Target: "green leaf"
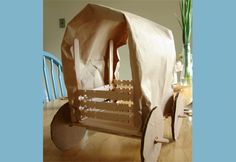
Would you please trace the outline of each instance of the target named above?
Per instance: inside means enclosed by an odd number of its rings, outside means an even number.
[[[177,18],[180,25],[181,25],[183,37],[183,42],[184,44],[190,42],[192,29],[192,0],[181,0],[179,4],[180,5],[181,17],[181,21],[179,17]]]

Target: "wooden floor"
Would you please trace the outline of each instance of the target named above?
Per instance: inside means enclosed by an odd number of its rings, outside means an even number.
[[[50,123],[53,117],[57,110],[52,102],[50,106],[49,103],[44,110],[44,117],[43,121],[44,126],[43,141],[43,150],[44,162],[140,162],[140,140],[131,138],[118,136],[109,134],[91,131],[88,131],[87,136],[87,140],[84,141],[84,145],[79,148],[72,150],[73,151],[62,152],[56,148],[50,138]],[[192,126],[191,119],[184,119],[179,139],[176,142],[172,141],[171,135],[170,118],[165,119],[165,137],[171,140],[171,142],[162,146],[161,152],[159,157],[158,162],[192,162]],[[60,103],[61,104],[65,103],[66,101],[61,100]]]

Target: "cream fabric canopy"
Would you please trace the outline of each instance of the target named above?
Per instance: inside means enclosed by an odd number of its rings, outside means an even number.
[[[130,13],[99,5],[89,4],[68,23],[64,36],[61,47],[63,68],[64,76],[70,104],[72,105],[76,102],[78,95],[78,89],[92,89],[104,85],[108,83],[108,75],[107,64],[109,39],[114,41],[114,68],[117,73],[113,75],[117,79],[119,68],[119,57],[117,49],[128,42],[132,75],[134,86],[134,106],[138,107],[138,111],[143,118],[146,119],[147,115],[155,105],[163,109],[167,99],[172,95],[171,83],[172,85],[174,66],[176,56],[173,36],[170,30],[160,25],[141,17]]]

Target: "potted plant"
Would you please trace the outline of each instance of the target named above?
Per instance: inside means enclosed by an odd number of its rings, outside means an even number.
[[[178,18],[178,20],[182,30],[183,49],[183,53],[184,71],[184,80],[185,84],[192,84],[192,65],[191,60],[192,62],[191,53],[191,42],[192,24],[192,0],[181,0],[180,4],[181,18],[182,19]]]

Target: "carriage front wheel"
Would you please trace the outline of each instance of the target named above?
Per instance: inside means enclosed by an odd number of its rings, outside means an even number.
[[[53,119],[51,123],[51,128],[50,126],[51,132],[51,138],[54,143],[58,149],[59,148],[61,150],[69,150],[74,148],[80,145],[83,138],[86,132],[86,129],[81,127],[75,126],[71,126],[70,123],[70,112],[69,103],[66,103],[58,110]]]

